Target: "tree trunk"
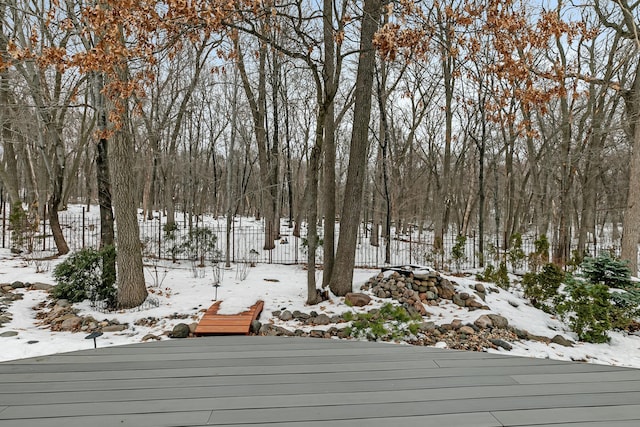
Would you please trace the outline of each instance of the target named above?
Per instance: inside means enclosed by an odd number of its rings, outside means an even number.
[[[360,53],[356,81],[354,114],[347,179],[345,189],[341,225],[334,269],[330,282],[330,288],[334,294],[343,296],[352,290],[353,274],[357,236],[362,202],[364,180],[366,175],[366,167],[368,143],[374,69],[375,65],[375,53],[372,40],[377,29],[381,14],[381,0],[364,0],[363,9],[363,18],[361,30]]]
[[[96,73],[90,76],[92,87],[92,100],[96,113],[96,121],[98,130],[100,133],[100,138],[97,145],[95,155],[97,188],[100,218],[100,249],[115,245],[115,236],[114,217],[112,204],[111,187],[111,180],[109,167],[108,148],[108,140],[106,139],[107,123],[106,99],[102,93],[104,85],[104,76],[100,74]],[[104,251],[102,258],[103,264],[102,277],[103,283],[112,283],[114,272],[116,272],[116,251]]]
[[[48,201],[47,207],[51,229],[58,252],[58,255],[64,255],[69,252],[69,248],[63,234],[59,220],[58,211],[62,196],[65,172],[64,163],[64,149],[62,141],[57,133],[48,132],[54,140],[55,138],[54,149],[53,169],[51,178],[53,183],[52,193]]]
[[[640,140],[640,66],[637,66],[633,88],[625,94],[625,102],[627,117],[629,121],[630,130],[633,140],[629,171],[629,182],[626,207],[623,219],[623,232],[622,239],[621,258],[629,262],[629,267],[634,276],[638,276],[638,243],[640,236],[640,184]]]
[[[277,186],[277,182],[272,182],[274,176],[270,164],[272,156],[267,147],[266,118],[266,47],[262,42],[259,51],[259,79],[256,97],[251,87],[244,63],[244,58],[238,41],[236,39],[237,63],[238,69],[246,96],[248,100],[253,120],[254,133],[258,149],[258,156],[260,168],[261,185],[260,189],[261,203],[261,212],[265,219],[264,250],[270,250],[275,248],[275,240],[279,231],[279,226],[276,226],[275,209],[277,200],[273,200],[272,186]]]
[[[324,139],[323,143],[324,157],[324,189],[325,193],[324,208],[324,237],[323,252],[324,256],[323,277],[323,287],[328,287],[335,263],[335,229],[336,207],[336,175],[335,171],[336,155],[335,130],[335,107],[334,98],[337,84],[335,74],[336,70],[335,63],[335,44],[333,30],[333,0],[323,0],[323,33],[324,53],[323,76],[325,88],[325,101],[327,105],[324,126]]]
[[[124,309],[139,306],[144,302],[147,296],[147,291],[144,278],[139,228],[137,216],[137,204],[136,191],[137,185],[134,172],[135,154],[133,142],[120,130],[112,140],[112,145],[109,151],[109,161],[112,177],[114,209],[117,228],[117,252],[116,257],[118,292],[117,299],[118,307]]]

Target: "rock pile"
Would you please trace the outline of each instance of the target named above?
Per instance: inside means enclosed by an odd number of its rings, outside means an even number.
[[[14,301],[23,299],[22,293],[14,291],[19,289],[40,290],[48,291],[54,286],[48,284],[39,282],[31,283],[19,281],[15,281],[13,282],[0,284],[0,328],[6,323],[9,323],[13,317],[9,310],[9,308]]]
[[[367,290],[379,298],[391,298],[405,305],[414,309],[423,316],[428,314],[423,304],[435,306],[443,300],[450,300],[458,306],[467,308],[471,311],[479,309],[490,309],[480,301],[476,300],[476,295],[483,301],[487,291],[480,283],[473,294],[466,292],[457,292],[454,283],[442,277],[435,271],[428,271],[414,274],[410,272],[406,275],[395,271],[389,275],[382,273],[369,279],[360,289]]]
[[[91,316],[78,316],[79,310],[72,307],[72,305],[66,299],[61,299],[49,304],[43,303],[42,310],[35,317],[40,320],[40,324],[50,327],[52,331],[84,332],[89,333],[98,331],[103,332],[118,332],[123,331],[128,328],[128,324],[121,324],[117,319],[105,320],[97,320]]]

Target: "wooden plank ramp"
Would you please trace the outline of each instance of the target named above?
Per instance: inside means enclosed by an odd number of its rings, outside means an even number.
[[[259,300],[246,311],[236,314],[217,314],[222,301],[217,301],[207,310],[196,328],[195,333],[197,335],[232,334],[238,334],[249,335],[252,321],[257,319],[263,308],[264,304],[263,300]]]

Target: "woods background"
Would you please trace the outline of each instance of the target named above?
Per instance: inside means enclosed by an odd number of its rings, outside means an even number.
[[[1,0],[0,7],[0,177],[3,195],[14,215],[48,220],[60,255],[69,251],[57,216],[69,203],[100,204],[101,245],[117,243],[120,304],[136,305],[147,295],[140,287],[142,266],[138,220],[161,215],[171,229],[179,212],[190,228],[204,214],[227,217],[227,233],[235,216],[258,217],[264,222],[262,249],[274,249],[284,224],[297,236],[304,224],[308,247],[310,303],[315,297],[315,252],[322,238],[324,284],[340,295],[350,288],[358,231],[367,228],[372,246],[379,246],[390,263],[393,239],[429,236],[434,252],[443,250],[444,235],[476,236],[473,254],[483,266],[489,241],[507,251],[515,235],[548,236],[556,263],[563,265],[595,250],[598,240],[621,241],[621,253],[637,274],[637,245],[640,234],[640,31],[640,4],[626,0],[580,2],[495,0],[489,1],[455,0],[382,3],[378,0],[270,1],[39,1]],[[114,214],[119,236],[114,242]]]

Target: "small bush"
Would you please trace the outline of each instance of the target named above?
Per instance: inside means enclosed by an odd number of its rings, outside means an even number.
[[[456,271],[460,273],[462,262],[466,261],[467,257],[466,256],[465,249],[467,237],[459,234],[456,238],[456,242],[451,251],[452,260],[456,266]]]
[[[611,253],[607,251],[603,251],[598,257],[586,257],[582,263],[581,268],[583,276],[588,279],[590,283],[597,284],[603,284],[610,288],[627,289],[632,286],[631,278],[631,273],[627,262],[613,257]]]
[[[544,265],[540,273],[529,272],[524,275],[522,282],[524,290],[524,295],[530,300],[534,307],[541,309],[547,312],[553,312],[552,304],[557,301],[558,293],[558,289],[566,277],[560,266],[550,263]]]
[[[616,311],[611,301],[608,287],[601,284],[591,284],[579,281],[574,281],[567,286],[567,294],[565,300],[558,306],[558,310],[563,316],[567,318],[572,329],[578,336],[580,340],[593,343],[603,343],[608,342],[609,338],[607,332],[613,327],[612,319],[615,315]]]
[[[560,314],[564,317],[568,317],[571,327],[578,335],[581,340],[599,343],[608,341],[607,331],[616,328],[622,329],[628,327],[632,320],[640,314],[640,289],[637,284],[631,281],[630,272],[625,262],[614,257],[608,252],[603,252],[597,258],[587,257],[581,265],[583,280],[575,280],[568,283],[563,301],[558,307]]]
[[[409,313],[404,307],[387,303],[378,310],[364,313],[355,314],[351,312],[346,312],[343,316],[344,319],[352,322],[350,327],[345,328],[347,334],[355,338],[371,340],[371,341],[380,340],[386,341],[402,339],[410,335],[414,335],[418,332],[419,326],[418,322],[423,318],[419,315]]]
[[[507,263],[501,262],[499,268],[497,269],[492,265],[488,265],[483,272],[476,275],[476,279],[480,281],[487,282],[492,282],[504,289],[509,289],[510,285],[510,281],[508,275],[506,264]]]
[[[528,256],[529,269],[533,272],[537,272],[539,268],[545,264],[549,262],[549,251],[550,245],[546,235],[542,234],[537,238],[534,242],[535,251]]]
[[[57,283],[52,292],[53,297],[60,299],[66,299],[72,302],[79,302],[89,298],[93,302],[103,302],[109,307],[115,307],[116,301],[115,272],[108,268],[104,270],[104,260],[115,257],[115,249],[112,245],[99,251],[92,249],[84,249],[71,255],[54,269],[53,276]]]
[[[526,256],[522,248],[522,237],[520,233],[514,233],[510,238],[509,249],[507,253],[508,258],[514,272],[522,268],[525,260]]]

